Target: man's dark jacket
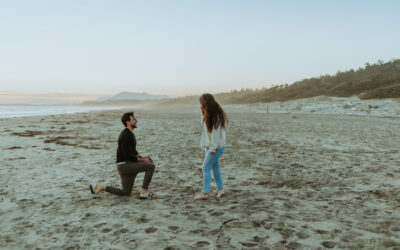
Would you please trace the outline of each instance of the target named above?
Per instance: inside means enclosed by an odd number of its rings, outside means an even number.
[[[126,129],[122,130],[119,136],[116,160],[117,163],[122,162],[129,161],[136,162],[138,153],[136,149],[136,139],[134,133],[132,133],[128,128],[124,128]]]

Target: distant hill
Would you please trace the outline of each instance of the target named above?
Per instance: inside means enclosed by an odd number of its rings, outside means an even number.
[[[334,75],[324,75],[295,82],[291,85],[286,84],[269,88],[257,89],[243,89],[239,91],[235,90],[230,92],[215,94],[216,99],[221,103],[230,104],[266,102],[283,101],[320,96],[327,96],[346,97],[357,96],[362,99],[400,98],[400,59],[385,62],[379,61],[375,64],[366,63],[365,66],[356,70],[351,69],[344,72],[338,72]],[[182,103],[191,104],[198,104],[198,96],[176,98],[164,101],[163,104],[178,104]]]
[[[111,101],[130,100],[154,100],[167,99],[171,97],[164,95],[150,95],[146,93],[140,93],[126,92],[122,92],[113,96],[102,97],[95,100],[98,102]]]
[[[102,102],[96,101],[86,101],[81,103],[80,105],[87,106],[125,106],[141,104],[157,104],[161,101],[159,100],[109,100],[107,101],[100,101]]]

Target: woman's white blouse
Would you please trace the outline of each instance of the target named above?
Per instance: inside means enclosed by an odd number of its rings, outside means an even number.
[[[213,128],[211,133],[208,132],[207,127],[203,121],[202,124],[202,132],[201,139],[200,143],[201,147],[209,148],[210,152],[216,152],[216,150],[224,146],[225,146],[225,129],[220,126],[217,129]]]

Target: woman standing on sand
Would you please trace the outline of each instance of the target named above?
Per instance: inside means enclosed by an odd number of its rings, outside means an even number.
[[[205,148],[205,158],[203,164],[203,191],[194,197],[195,200],[208,199],[208,195],[210,191],[211,183],[211,172],[212,170],[218,190],[215,196],[219,198],[224,194],[222,176],[221,176],[219,159],[225,151],[225,128],[228,122],[227,116],[224,111],[211,94],[203,94],[199,99],[200,103],[200,107],[203,115],[202,126],[201,146]]]

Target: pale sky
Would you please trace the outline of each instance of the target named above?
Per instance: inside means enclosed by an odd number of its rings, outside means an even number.
[[[59,93],[104,94],[112,95],[122,91],[140,92],[176,96],[227,91],[243,88],[258,88],[293,82],[306,78],[335,73],[339,70],[357,69],[367,62],[372,63],[400,58],[400,1],[337,0],[333,1],[258,1],[252,0],[234,1],[203,0],[195,1],[134,1],[130,0],[90,1],[0,0],[0,91],[32,93]]]

